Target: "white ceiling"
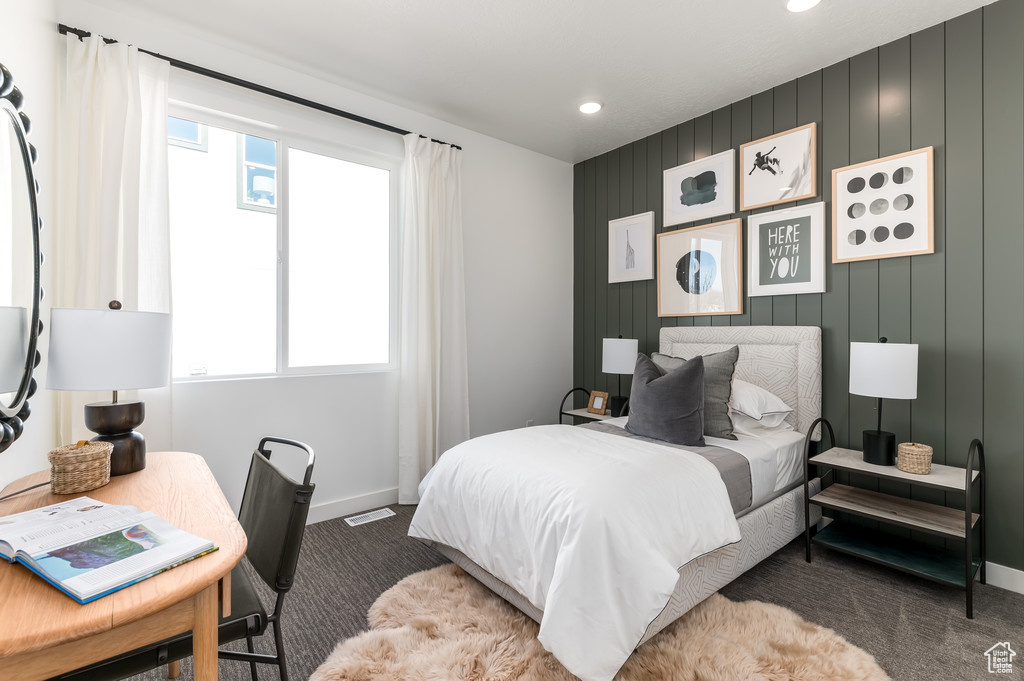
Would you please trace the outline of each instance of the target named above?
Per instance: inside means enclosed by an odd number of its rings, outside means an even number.
[[[572,163],[585,159],[987,4],[992,0],[827,0],[802,15],[788,12],[782,0],[516,0],[249,0],[244,3],[209,0],[88,0],[126,14],[158,15],[194,26],[196,31],[245,48],[270,60],[304,68],[321,77],[435,117]],[[606,108],[592,117],[578,113],[577,106],[589,98],[604,102]]]

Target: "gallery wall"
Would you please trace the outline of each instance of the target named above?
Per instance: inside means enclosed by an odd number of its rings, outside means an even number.
[[[617,393],[617,377],[601,373],[601,338],[618,336],[638,339],[641,352],[656,352],[659,327],[678,325],[814,325],[823,328],[823,412],[834,426],[839,445],[859,448],[860,432],[875,424],[874,400],[848,394],[849,342],[887,339],[920,344],[918,399],[911,401],[887,400],[882,427],[895,432],[899,442],[913,440],[933,445],[937,462],[963,466],[971,438],[983,438],[989,473],[988,523],[989,561],[1009,567],[1007,580],[1020,579],[1024,563],[1024,231],[1024,112],[1024,2],[1005,0],[824,68],[574,166],[574,385]],[[662,171],[809,122],[818,122],[818,197],[801,202],[832,201],[831,169],[928,146],[935,147],[935,254],[836,264],[826,255],[826,293],[745,298],[742,315],[658,318],[655,280],[607,284],[608,220],[654,210],[657,233],[748,215],[744,212],[665,228],[662,219]],[[883,482],[881,490],[934,502],[963,503],[928,490]],[[831,231],[831,204],[827,206],[826,233]]]

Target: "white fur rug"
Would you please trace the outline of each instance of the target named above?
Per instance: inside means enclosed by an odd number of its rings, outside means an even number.
[[[369,611],[370,631],[340,643],[309,681],[573,681],[577,679],[537,642],[538,625],[452,564],[411,575],[380,596]],[[615,678],[624,681],[885,681],[889,679],[869,654],[844,640],[834,632],[805,621],[786,608],[753,601],[736,603],[716,593],[637,650]]]

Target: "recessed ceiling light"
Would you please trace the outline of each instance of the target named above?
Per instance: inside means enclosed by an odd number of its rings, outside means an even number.
[[[601,110],[602,104],[598,102],[592,102],[594,101],[581,104],[579,107],[580,112],[587,114],[592,114],[596,113]]]
[[[810,9],[819,4],[820,0],[788,0],[787,5],[787,9],[792,12],[802,12]]]

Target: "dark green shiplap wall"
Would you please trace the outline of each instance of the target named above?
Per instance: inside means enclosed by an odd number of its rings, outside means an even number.
[[[983,438],[988,466],[989,560],[1024,570],[1024,39],[1024,1],[1002,1],[771,89],[574,166],[574,384],[615,393],[618,379],[600,372],[602,337],[639,338],[641,352],[655,352],[661,325],[817,325],[823,328],[823,409],[842,445],[859,446],[859,432],[874,425],[873,399],[848,395],[849,342],[878,339],[920,344],[919,397],[913,401],[885,401],[884,427],[897,433],[898,441],[915,440],[933,445],[937,462],[963,466],[971,438]],[[935,251],[932,255],[828,265],[826,293],[747,298],[741,316],[658,318],[655,281],[607,284],[607,221],[653,209],[658,232],[666,231],[662,224],[662,170],[813,121],[818,122],[819,196],[804,203],[831,199],[831,169],[925,146],[935,147]],[[853,477],[853,483],[937,503],[960,501],[929,490]],[[728,219],[724,216],[667,230]]]

